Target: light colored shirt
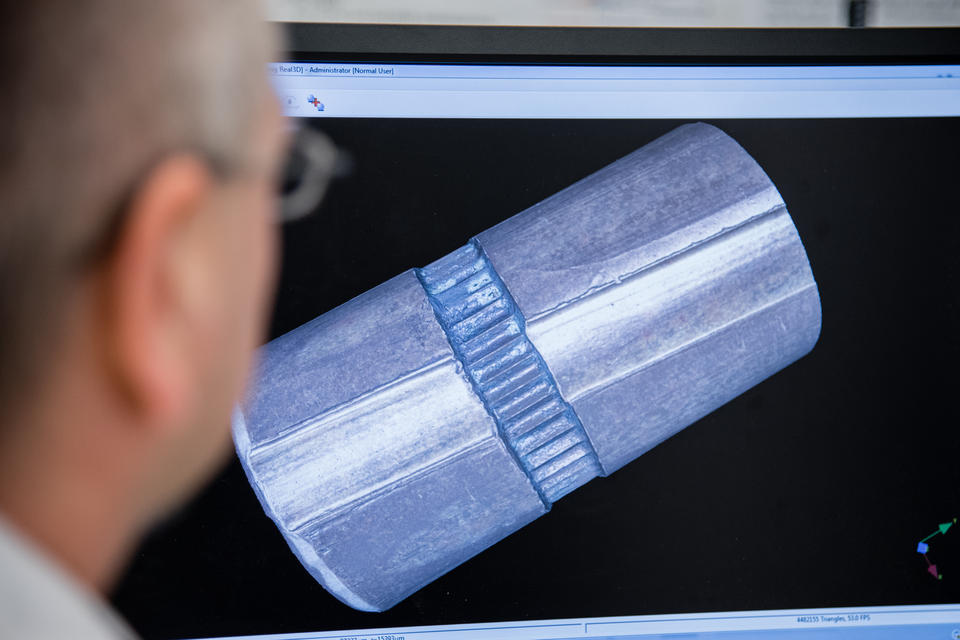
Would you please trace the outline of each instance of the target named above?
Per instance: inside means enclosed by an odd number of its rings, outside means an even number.
[[[0,639],[35,640],[93,640],[133,639],[137,636],[120,617],[97,595],[93,593],[69,575],[46,554],[30,542],[7,521],[0,517]]]

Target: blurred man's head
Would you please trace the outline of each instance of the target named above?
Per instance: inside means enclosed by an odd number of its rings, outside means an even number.
[[[266,64],[274,49],[271,32],[252,0],[89,0],[43,0],[3,4],[0,10],[0,198],[0,511],[65,562],[81,579],[101,587],[111,579],[136,536],[195,488],[227,450],[229,410],[241,389],[255,345],[261,338],[274,265],[274,183],[283,148],[282,124],[266,78]]]

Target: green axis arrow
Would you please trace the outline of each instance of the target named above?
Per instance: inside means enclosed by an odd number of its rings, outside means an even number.
[[[924,542],[929,539],[938,534],[945,534],[953,525],[956,521],[956,518],[951,522],[943,523],[938,525],[938,530],[935,531],[921,540],[920,542]]]

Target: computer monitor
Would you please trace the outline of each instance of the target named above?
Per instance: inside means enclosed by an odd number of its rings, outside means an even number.
[[[551,511],[380,613],[361,612],[335,599],[305,570],[260,505],[239,463],[234,461],[206,493],[151,537],[113,598],[117,606],[147,638],[303,633],[310,638],[634,638],[690,633],[707,638],[960,638],[960,469],[956,362],[960,353],[960,30],[656,30],[289,24],[289,53],[269,68],[286,115],[299,126],[324,131],[340,150],[339,176],[316,212],[285,227],[282,269],[270,337],[277,338],[411,268],[431,264],[482,232],[684,124],[706,122],[733,138],[762,167],[783,198],[809,259],[822,310],[822,329],[813,351],[604,478],[597,478],[558,500]]]

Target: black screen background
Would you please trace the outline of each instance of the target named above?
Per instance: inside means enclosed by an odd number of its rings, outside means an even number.
[[[739,141],[763,167],[781,192],[807,250],[822,299],[823,330],[812,353],[606,478],[596,479],[556,503],[552,511],[382,614],[356,612],[332,597],[306,573],[262,510],[235,459],[199,497],[158,528],[142,546],[113,596],[113,602],[146,639],[555,618],[710,611],[960,602],[960,527],[931,540],[930,558],[940,566],[942,581],[928,575],[916,541],[960,514],[958,330],[960,326],[960,119],[710,120]],[[485,120],[311,119],[353,157],[353,173],[336,182],[316,215],[283,228],[285,250],[270,337],[278,336],[409,268],[426,264],[467,242],[468,238],[685,122],[665,120]]]

